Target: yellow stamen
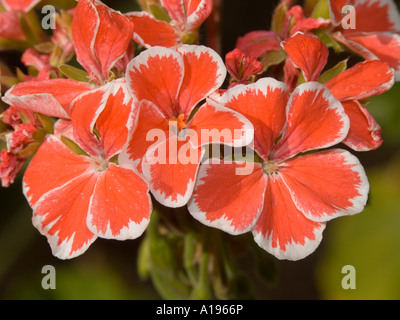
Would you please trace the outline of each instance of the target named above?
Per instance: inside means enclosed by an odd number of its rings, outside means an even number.
[[[169,119],[170,122],[173,122],[174,126],[176,122],[176,125],[179,130],[187,127],[185,120],[184,122],[185,115],[184,114],[180,114],[178,117]]]

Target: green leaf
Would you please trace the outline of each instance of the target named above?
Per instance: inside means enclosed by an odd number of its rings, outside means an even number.
[[[168,23],[172,20],[171,19],[167,12],[164,8],[157,5],[155,5],[149,4],[149,9],[152,15],[158,20],[164,21]]]
[[[149,277],[150,273],[151,266],[150,245],[150,240],[146,235],[142,241],[139,248],[137,261],[138,273],[139,277],[143,280],[145,280]]]
[[[88,82],[89,80],[89,76],[87,72],[81,69],[76,68],[66,64],[62,64],[64,65],[60,65],[58,68],[62,74],[71,79],[74,80],[82,82]]]
[[[288,10],[287,6],[285,2],[281,2],[277,7],[274,12],[272,19],[271,26],[271,31],[275,32],[276,34],[281,35],[282,33],[283,26],[285,21]]]
[[[338,63],[337,65],[330,69],[326,71],[320,76],[318,80],[320,83],[324,83],[336,76],[347,69],[347,63],[348,59],[347,59]]]
[[[88,156],[88,155],[80,146],[70,139],[62,135],[61,136],[61,141],[73,152],[78,155],[81,155]]]
[[[278,50],[267,51],[266,55],[265,53],[261,59],[261,62],[263,65],[264,72],[265,71],[270,67],[274,65],[277,65],[283,62],[287,57],[287,56],[286,52],[282,49]]]
[[[329,1],[327,0],[320,0],[315,6],[313,11],[312,14],[312,18],[316,19],[321,18],[326,19],[330,19],[329,5]]]

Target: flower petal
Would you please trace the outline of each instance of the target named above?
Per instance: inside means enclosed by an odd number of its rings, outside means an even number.
[[[189,134],[192,145],[196,146],[214,143],[218,143],[228,145],[235,147],[240,147],[248,145],[253,141],[254,133],[253,125],[244,116],[239,113],[227,108],[210,104],[213,102],[210,100],[200,107],[199,109],[188,124],[188,128],[191,129]]]
[[[69,119],[70,115],[70,108],[73,100],[81,94],[93,88],[88,83],[78,82],[73,80],[61,79],[49,79],[51,80],[35,81],[28,81],[19,83],[8,90],[3,98],[3,101],[18,108],[25,109],[51,116],[56,117]]]
[[[44,194],[54,189],[62,186],[87,171],[90,165],[89,158],[77,155],[67,148],[59,139],[52,135],[48,136],[35,154],[25,172],[23,180],[23,192],[29,203],[33,207]]]
[[[366,203],[369,190],[369,185],[365,172],[358,159],[345,150],[338,149],[334,149],[297,157],[286,162],[279,170],[283,180],[290,191],[297,208],[309,219],[319,222],[324,222],[343,215],[352,215],[362,211]]]
[[[335,37],[352,50],[366,59],[378,59],[388,64],[395,72],[395,80],[400,81],[400,35],[393,33],[365,33],[363,34],[358,34],[342,36],[338,35]]]
[[[42,0],[1,0],[1,3],[7,11],[13,11],[11,10],[19,11],[29,12],[35,5],[41,1]]]
[[[186,20],[186,16],[184,4],[183,0],[161,0],[163,7],[167,10],[170,17],[172,19],[176,22],[178,26],[181,30],[185,30]]]
[[[271,78],[263,78],[252,84],[248,85],[238,85],[228,90],[223,97],[224,106],[228,108],[236,111],[244,115],[254,126],[254,143],[255,149],[266,161],[274,142],[281,132],[286,119],[285,109],[288,99],[288,95],[286,89],[286,85]]]
[[[322,239],[322,234],[325,228],[325,224],[312,221],[306,218],[296,207],[288,190],[279,175],[268,178],[264,202],[264,207],[253,231],[254,240],[259,246],[279,259],[296,260],[301,260],[315,251]]]
[[[242,37],[239,37],[236,44],[236,48],[240,49],[247,54],[256,58],[259,58],[269,51],[281,50],[279,38],[277,34],[271,31],[257,30],[258,31],[253,31],[246,34]]]
[[[116,80],[111,83],[110,93],[105,104],[104,108],[96,120],[96,127],[100,135],[100,141],[104,149],[106,159],[110,159],[116,154],[120,152],[127,141],[128,135],[128,131],[134,126],[134,119],[137,114],[136,104],[130,95],[126,86],[125,81]]]
[[[282,47],[287,53],[294,64],[303,71],[306,81],[317,81],[327,62],[329,51],[325,44],[317,37],[313,35],[306,35],[299,32],[287,40],[282,43]]]
[[[155,46],[170,47],[178,45],[178,36],[175,31],[173,27],[169,24],[165,22],[160,20],[156,20],[153,16],[146,12],[142,11],[143,12],[130,12],[125,15],[134,23],[134,27],[133,38],[136,42],[146,48],[149,48]]]
[[[398,9],[393,0],[364,0],[354,2],[355,12],[356,30],[349,29],[343,31],[348,33],[359,32],[400,32],[400,16],[398,12]]]
[[[184,114],[188,118],[191,112],[198,102],[204,99],[209,95],[217,90],[224,82],[226,75],[226,69],[222,59],[216,52],[209,48],[203,46],[191,45],[182,45],[175,48],[183,57],[185,71],[179,95],[179,109],[178,114]]]
[[[98,173],[98,177],[90,203],[87,219],[88,228],[95,234],[102,238],[122,240],[137,238],[142,234],[148,225],[152,208],[151,200],[147,184],[132,170],[120,167],[110,163],[108,168],[104,172]]]
[[[172,137],[157,144],[148,150],[143,160],[142,164],[143,176],[148,183],[151,191],[156,200],[168,207],[181,207],[187,204],[192,194],[200,162],[205,152],[203,148],[193,148],[190,142],[183,141],[179,141],[177,137]]]
[[[385,62],[374,60],[368,60],[357,64],[351,68],[344,71],[338,75],[324,83],[324,84],[338,100],[342,101],[345,100],[359,100],[384,93],[392,87],[394,83],[394,78],[393,71]]]
[[[376,149],[382,145],[383,141],[381,135],[381,128],[371,114],[357,101],[347,101],[342,103],[346,113],[349,117],[350,121],[350,129],[346,139],[342,142],[351,148],[356,151],[367,151]]]
[[[87,228],[86,221],[90,198],[93,192],[96,180],[95,176],[91,172],[87,171],[86,172],[58,188],[54,189],[46,194],[37,202],[33,208],[33,224],[41,233],[47,237],[53,253],[57,257],[61,259],[68,259],[73,258],[85,252],[97,237]]]
[[[288,103],[286,126],[282,137],[275,147],[271,155],[275,159],[282,159],[289,158],[301,152],[322,148],[326,148],[342,141],[347,135],[350,127],[349,120],[341,104],[329,91],[325,86],[316,82],[308,82],[297,87],[292,94]]]
[[[213,6],[213,0],[184,0],[186,16],[187,16],[186,23],[186,31],[189,32],[193,31],[201,25],[211,13]]]
[[[250,231],[254,226],[260,214],[263,207],[266,184],[266,179],[259,163],[244,163],[230,162],[212,163],[216,159],[211,159],[200,166],[196,187],[193,192],[193,196],[188,204],[188,209],[192,216],[207,226],[217,228],[231,234],[237,235]],[[238,170],[245,170],[245,165],[253,165],[253,169],[247,174],[238,174]]]
[[[331,20],[333,25],[337,26],[337,25],[341,24],[344,14],[342,13],[343,9],[349,2],[349,0],[329,0],[329,8]]]
[[[108,78],[108,74],[113,65],[124,55],[126,51],[133,34],[133,23],[120,13],[113,10],[96,0],[80,0],[75,10],[72,26],[72,34],[78,62],[80,63],[95,81],[100,83]]]
[[[71,117],[73,128],[75,141],[80,145],[83,150],[93,156],[100,156],[105,157],[104,149],[99,140],[94,132],[96,122],[101,112],[104,110],[112,88],[112,84],[108,82],[108,84],[94,90],[89,91],[75,99],[72,106]]]
[[[142,52],[128,64],[126,74],[128,87],[133,95],[140,101],[147,100],[153,103],[164,113],[166,118],[172,118],[178,116],[175,112],[178,95],[181,85],[185,70],[183,58],[176,50],[160,47],[153,47]]]
[[[119,163],[120,165],[129,163],[136,168],[140,172],[142,172],[141,162],[143,157],[147,151],[154,143],[158,143],[168,138],[169,134],[169,122],[157,107],[149,101],[143,100],[139,105],[139,110],[132,133],[128,138],[128,142],[124,147],[119,157]],[[155,142],[155,137],[158,140]]]

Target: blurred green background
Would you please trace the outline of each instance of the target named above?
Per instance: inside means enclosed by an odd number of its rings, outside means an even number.
[[[254,288],[259,299],[400,299],[400,84],[396,84],[389,92],[371,99],[368,108],[383,129],[384,145],[377,150],[365,153],[355,153],[365,167],[371,188],[369,200],[364,212],[355,216],[336,219],[327,224],[323,240],[317,251],[305,259],[297,262],[281,261],[268,257],[264,266],[264,274],[273,269],[275,276],[266,282],[254,281]],[[46,239],[31,225],[31,210],[22,194],[21,177],[9,188],[0,190],[0,299],[160,299],[151,281],[139,279],[136,266],[138,249],[141,239],[122,242],[98,239],[82,256],[69,261],[62,261],[52,256]],[[222,55],[233,49],[237,37],[253,30],[269,28],[272,10],[278,1],[250,1],[228,0],[224,4],[221,26],[222,42]],[[56,269],[56,290],[44,290],[41,285],[44,265],[53,265]],[[353,265],[356,271],[356,289],[342,289],[342,268],[346,265]],[[109,5],[122,11],[132,8],[133,2],[125,1],[104,1]],[[243,263],[241,272],[253,279],[258,279],[254,266]],[[0,52],[1,58],[11,54]],[[258,254],[269,255],[260,250]]]

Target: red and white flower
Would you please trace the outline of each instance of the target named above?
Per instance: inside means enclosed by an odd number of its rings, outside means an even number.
[[[348,48],[366,59],[377,59],[388,63],[395,71],[395,77],[396,81],[400,81],[400,16],[396,4],[391,0],[329,0],[330,13],[332,22],[337,28],[334,34],[334,38],[343,44]],[[342,27],[343,9],[345,5],[350,5],[354,6],[355,18],[355,29],[350,28],[346,29]]]
[[[205,225],[218,228],[235,235],[251,231],[258,245],[280,259],[299,260],[312,253],[320,243],[326,222],[337,217],[359,213],[366,203],[369,186],[364,170],[357,158],[345,150],[337,149],[320,150],[336,145],[346,137],[349,129],[349,120],[340,102],[321,83],[309,82],[298,86],[289,97],[285,84],[270,78],[262,78],[252,85],[238,85],[228,90],[222,98],[225,107],[232,109],[241,113],[253,123],[255,132],[254,147],[262,162],[252,162],[252,170],[248,170],[247,174],[236,174],[249,163],[234,161],[211,161],[201,166],[193,195],[188,205],[189,212],[197,219]]]
[[[226,108],[218,106],[210,100],[203,104],[194,112],[197,105],[222,85],[226,75],[226,70],[222,60],[213,50],[202,46],[190,45],[183,45],[173,48],[153,47],[143,52],[132,60],[128,66],[126,74],[128,87],[131,92],[140,102],[140,110],[136,127],[121,155],[125,160],[137,166],[149,183],[152,193],[159,202],[169,207],[180,207],[185,205],[190,198],[201,159],[204,153],[204,146],[213,143],[223,143],[235,146],[241,146],[252,141],[252,126],[249,121],[239,114]],[[208,133],[217,132],[201,139],[204,132]],[[218,134],[225,130],[228,134],[223,137]],[[154,142],[155,136],[150,135],[155,132],[158,140]],[[156,161],[161,158],[163,152],[164,160]]]
[[[340,100],[346,112],[350,119],[350,127],[349,134],[343,142],[348,146],[357,151],[366,151],[375,149],[382,145],[381,130],[379,125],[368,111],[359,101],[370,97],[384,93],[392,87],[394,83],[394,71],[387,63],[376,60],[368,60],[357,64],[333,77],[324,83],[324,84],[338,100]],[[317,81],[326,65],[329,53],[328,48],[324,45],[320,39],[313,35],[298,33],[282,43],[282,46],[295,66],[302,70],[304,77],[306,81]]]
[[[48,135],[27,168],[23,179],[24,193],[33,209],[33,222],[40,232],[47,237],[54,255],[62,259],[73,258],[83,253],[97,237],[122,240],[137,238],[142,234],[148,224],[152,207],[147,184],[130,165],[116,160],[119,153],[125,143],[137,112],[134,102],[128,92],[124,81],[116,80],[98,89],[87,92],[74,101],[71,113],[71,122],[60,119],[56,126],[54,135]]]

